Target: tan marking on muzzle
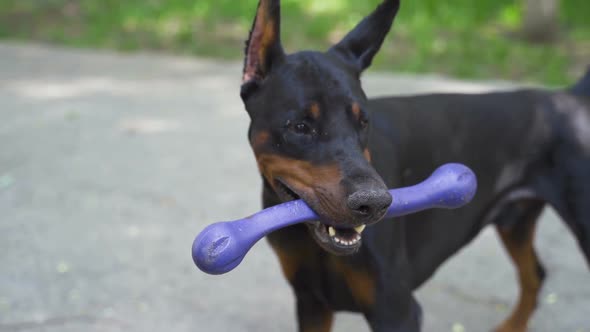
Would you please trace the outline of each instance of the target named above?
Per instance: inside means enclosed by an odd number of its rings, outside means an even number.
[[[325,184],[325,187],[338,186],[342,177],[339,167],[335,165],[330,165],[316,166],[307,161],[298,160],[271,154],[261,154],[257,156],[257,162],[261,172],[271,183],[278,178],[287,182],[291,186],[300,189],[312,188],[318,184]]]
[[[340,169],[336,164],[328,165],[314,165],[307,161],[298,160],[271,154],[258,154],[257,161],[260,172],[265,177],[272,187],[276,190],[276,180],[279,179],[305,199],[310,203],[315,203],[317,208],[321,208],[323,212],[338,218],[344,217],[343,212],[345,209],[343,206],[345,193],[340,183],[342,179],[342,174]]]

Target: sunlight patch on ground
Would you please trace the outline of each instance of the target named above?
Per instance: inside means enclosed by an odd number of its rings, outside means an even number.
[[[123,119],[119,124],[118,127],[122,131],[133,134],[154,134],[175,131],[180,127],[179,123],[175,121],[167,120],[168,119],[142,117],[142,118]]]
[[[71,98],[106,91],[113,90],[117,85],[112,79],[99,77],[97,78],[84,78],[67,81],[55,81],[51,82],[43,80],[36,80],[18,81],[13,83],[11,89],[14,92],[25,97],[36,99],[58,99]]]

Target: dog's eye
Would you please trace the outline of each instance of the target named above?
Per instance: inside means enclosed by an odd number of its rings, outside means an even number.
[[[288,127],[289,127],[290,130],[296,134],[301,135],[306,135],[313,134],[314,130],[307,124],[303,122],[298,122],[300,123],[290,123]]]
[[[296,123],[294,127],[294,131],[300,134],[308,134],[310,131],[310,129],[308,125],[304,123]]]

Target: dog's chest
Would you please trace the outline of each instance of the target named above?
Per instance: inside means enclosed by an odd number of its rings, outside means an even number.
[[[291,284],[296,292],[303,292],[312,294],[314,298],[334,310],[363,311],[373,305],[375,293],[375,285],[373,276],[369,273],[367,268],[362,264],[362,260],[353,260],[348,256],[341,257],[332,255],[321,249],[307,233],[297,229],[286,228],[268,236],[271,245],[279,259],[284,275]]]
[[[368,270],[366,266],[357,263],[352,264],[350,258],[346,257],[327,256],[323,263],[325,270],[326,280],[328,284],[323,287],[327,293],[332,307],[336,310],[365,311],[373,305],[376,291],[375,286],[374,277]]]

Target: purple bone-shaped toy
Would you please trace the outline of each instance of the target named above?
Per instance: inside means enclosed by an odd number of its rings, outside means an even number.
[[[236,221],[214,223],[206,227],[195,239],[192,249],[192,254],[195,264],[203,271],[210,274],[223,274],[235,268],[242,260],[251,247],[264,236],[275,230],[298,223],[319,219],[316,213],[302,200],[295,200],[268,208],[250,216]],[[390,190],[393,200],[384,218],[401,216],[432,208],[444,208],[451,209],[460,207],[470,202],[474,195],[477,187],[475,174],[467,167],[461,164],[451,163],[442,166],[435,170],[429,178],[417,185]]]

